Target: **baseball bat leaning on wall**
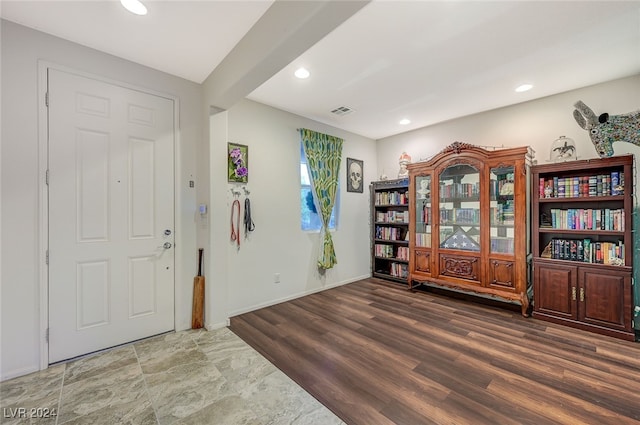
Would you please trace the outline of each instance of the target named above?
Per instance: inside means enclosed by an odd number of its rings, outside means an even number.
[[[203,250],[204,249],[200,248],[198,258],[198,273],[196,277],[194,277],[193,294],[192,321],[192,329],[198,329],[204,327],[204,308],[205,286],[205,278],[202,274]]]

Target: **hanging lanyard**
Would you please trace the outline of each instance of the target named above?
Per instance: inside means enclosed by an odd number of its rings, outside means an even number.
[[[245,198],[244,220],[245,237],[247,236],[249,232],[253,231],[255,228],[255,226],[252,220],[251,215],[251,211],[250,202],[249,197]]]
[[[231,240],[236,242],[239,249],[240,246],[240,203],[238,199],[233,201],[231,209]],[[236,223],[234,227],[234,214],[237,209]]]

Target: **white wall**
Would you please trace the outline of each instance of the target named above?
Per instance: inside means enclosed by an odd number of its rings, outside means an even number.
[[[227,127],[226,131],[212,138],[211,185],[218,187],[212,202],[220,206],[217,217],[211,217],[214,230],[211,237],[213,249],[227,256],[226,313],[227,317],[285,300],[370,276],[369,183],[376,178],[375,163],[376,159],[375,144],[373,140],[356,135],[251,101],[244,100],[219,116],[213,127]],[[341,186],[338,230],[332,233],[338,262],[334,268],[321,275],[316,267],[319,244],[319,233],[304,232],[300,228],[300,140],[297,128],[307,128],[344,139],[340,176]],[[249,145],[249,182],[245,185],[250,191],[251,211],[256,228],[246,239],[243,231],[240,248],[230,241],[230,210],[233,199],[229,189],[243,187],[227,183],[226,168],[226,141]],[[364,160],[364,193],[346,192],[346,157]],[[274,273],[281,273],[281,283],[274,283]],[[244,212],[244,195],[240,199]]]
[[[227,160],[226,146],[228,129],[227,118],[229,114],[225,111],[217,113],[209,118],[209,142],[206,151],[209,155],[206,169],[199,170],[199,174],[207,176],[207,181],[203,182],[209,190],[208,196],[210,200],[209,229],[209,233],[198,232],[198,239],[206,242],[210,252],[205,254],[207,261],[205,296],[205,314],[206,328],[211,329],[226,326],[228,322],[227,294],[228,282],[228,260],[227,243],[230,237],[229,231],[230,211],[226,201],[227,188],[225,174],[224,179],[216,176],[220,176],[222,170],[226,170]]]
[[[607,111],[610,115],[626,113],[640,109],[640,75],[638,75],[511,106],[457,119],[394,136],[378,140],[377,144],[378,172],[384,170],[391,177],[399,169],[397,160],[403,150],[410,154],[413,162],[431,157],[455,141],[465,142],[476,145],[513,147],[518,146],[531,146],[536,152],[536,158],[539,163],[544,163],[549,157],[549,149],[553,141],[563,135],[573,139],[576,144],[578,159],[586,159],[598,157],[586,131],[579,127],[573,117],[574,103],[580,99],[598,115]],[[615,155],[630,153],[640,154],[640,147],[626,143],[614,143]]]
[[[573,139],[576,144],[578,159],[589,159],[598,157],[587,131],[578,126],[573,117],[574,103],[580,99],[595,112],[596,116],[607,111],[610,115],[629,113],[640,109],[640,75],[637,75],[560,94],[516,105],[453,120],[380,140],[377,143],[378,171],[384,170],[391,176],[390,170],[397,172],[398,168],[397,159],[404,150],[412,156],[413,162],[431,157],[453,142],[458,141],[487,146],[531,146],[536,152],[536,160],[543,165],[549,158],[549,151],[553,141],[563,135]],[[629,143],[619,142],[613,144],[614,155],[635,154],[635,172],[634,191],[635,215],[640,214],[638,195],[640,175],[638,171],[638,161],[640,157],[640,147]],[[634,270],[636,281],[640,281],[640,265],[636,260]],[[640,239],[636,228],[635,239],[636,253],[640,244]],[[640,285],[636,284],[636,303],[640,302]],[[636,328],[640,330],[640,319],[636,319]],[[636,217],[636,223],[640,223],[640,219]]]
[[[1,211],[2,245],[0,294],[1,312],[0,380],[38,370],[42,360],[40,349],[41,338],[40,329],[42,317],[40,310],[39,252],[43,249],[39,245],[39,213],[43,205],[39,202],[38,135],[39,106],[38,101],[38,61],[45,61],[98,76],[173,96],[179,99],[180,118],[176,156],[176,186],[178,190],[176,201],[176,328],[183,329],[190,327],[192,282],[196,266],[195,190],[188,187],[188,182],[196,177],[196,153],[202,142],[202,86],[3,20],[1,24],[1,66],[2,104]]]

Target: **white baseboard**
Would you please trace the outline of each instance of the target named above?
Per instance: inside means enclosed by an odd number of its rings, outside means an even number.
[[[305,291],[285,297],[236,310],[230,312],[229,317],[235,316],[253,311],[295,299],[315,293],[330,289],[361,280],[366,279],[371,277],[371,274],[367,274],[349,279],[347,280],[331,284],[315,289]]]
[[[223,328],[229,326],[230,322],[231,321],[227,318],[224,322],[208,323],[204,324],[207,331],[210,331]]]
[[[37,372],[41,369],[37,366],[30,366],[24,368],[18,369],[5,373],[3,372],[0,376],[0,382],[3,382],[7,380]]]

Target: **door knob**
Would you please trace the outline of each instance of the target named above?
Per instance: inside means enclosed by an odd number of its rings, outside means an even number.
[[[169,242],[165,242],[163,245],[158,247],[159,248],[170,249],[172,246],[173,245]]]
[[[170,229],[166,229],[164,232],[164,235],[168,236],[172,234],[170,233],[172,233]]]

